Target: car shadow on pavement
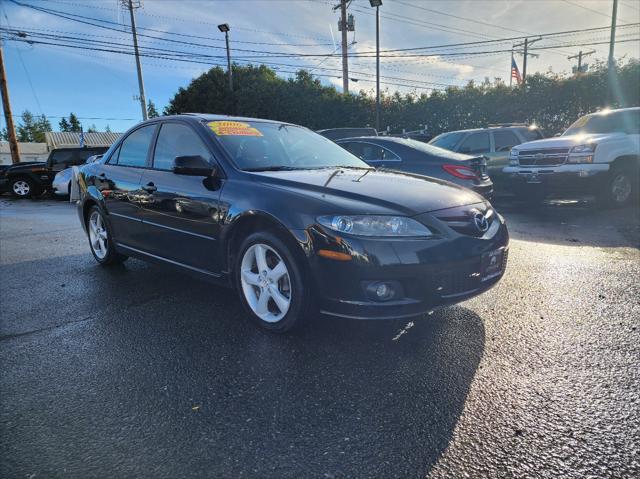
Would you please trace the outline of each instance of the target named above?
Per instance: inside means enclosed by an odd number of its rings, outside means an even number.
[[[87,477],[106,471],[115,476],[164,477],[212,477],[424,477],[448,447],[484,351],[485,333],[482,318],[464,307],[451,307],[412,321],[357,321],[318,316],[298,330],[280,337],[260,330],[247,320],[234,293],[157,266],[130,260],[123,268],[108,270],[76,256],[46,260],[50,269],[63,268],[59,261],[78,262],[74,277],[66,277],[65,296],[72,301],[57,312],[67,320],[31,334],[4,337],[1,358],[6,367],[1,382],[4,398],[1,403],[3,468],[9,475],[37,472],[44,476]],[[43,305],[60,293],[45,278],[31,278],[31,291]],[[34,306],[28,314],[44,314],[44,306]]]

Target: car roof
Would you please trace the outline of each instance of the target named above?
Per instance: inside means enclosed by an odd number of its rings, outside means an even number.
[[[152,120],[177,119],[199,119],[205,121],[233,121],[256,122],[271,123],[280,125],[283,124],[297,126],[291,123],[283,121],[237,116],[216,114],[198,113],[183,113],[181,114],[157,117]]]
[[[390,141],[398,143],[402,143],[410,138],[393,137],[389,136],[359,136],[355,137],[341,138],[334,142],[355,141]]]

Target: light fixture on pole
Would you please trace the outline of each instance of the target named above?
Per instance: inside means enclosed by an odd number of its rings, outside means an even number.
[[[371,7],[376,7],[376,130],[380,132],[380,27],[379,8],[382,4],[382,0],[369,0]]]
[[[235,113],[235,103],[233,87],[232,70],[231,60],[230,53],[229,34],[230,28],[228,24],[225,23],[218,25],[218,29],[225,34],[226,48],[227,55],[228,73],[229,90],[231,95],[232,109],[233,113]]]

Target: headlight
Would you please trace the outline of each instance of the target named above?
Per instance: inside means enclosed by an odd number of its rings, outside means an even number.
[[[342,233],[359,236],[384,237],[427,237],[432,236],[432,232],[424,225],[408,217],[396,216],[375,216],[371,215],[353,216],[337,216],[324,216],[317,218],[318,223],[325,227],[337,232]]]
[[[583,144],[574,146],[570,151],[567,161],[569,163],[593,163],[593,154],[595,151],[597,144],[590,144]]]
[[[583,145],[578,145],[573,147],[570,151],[570,154],[577,153],[575,154],[593,153],[595,150],[597,145],[595,144],[581,144]]]

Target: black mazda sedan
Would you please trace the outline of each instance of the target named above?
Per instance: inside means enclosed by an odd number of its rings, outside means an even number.
[[[80,198],[77,209],[95,260],[104,265],[119,263],[131,256],[176,267],[223,285],[235,287],[249,316],[270,331],[286,331],[315,311],[347,318],[378,319],[416,316],[440,306],[456,303],[489,289],[501,278],[507,261],[508,234],[504,219],[479,194],[440,180],[398,172],[378,171],[331,141],[303,127],[275,121],[195,114],[160,117],[137,125],[122,136],[98,162],[82,166],[78,179]]]

